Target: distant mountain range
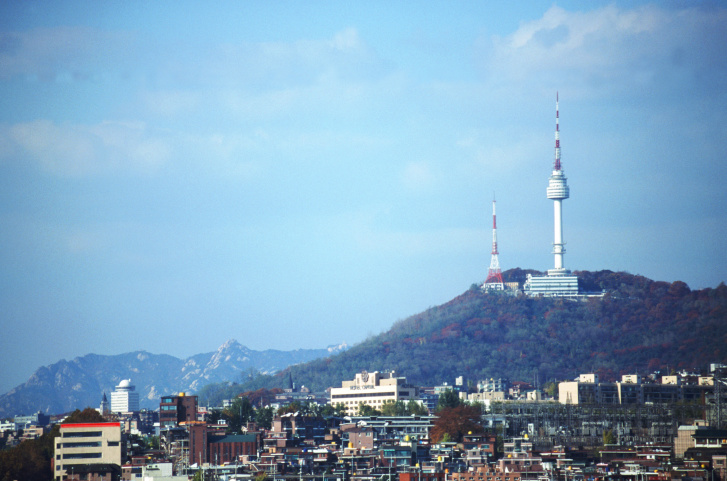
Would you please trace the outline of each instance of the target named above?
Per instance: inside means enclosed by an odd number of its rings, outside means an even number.
[[[0,396],[0,418],[33,413],[40,411],[47,413],[65,413],[78,408],[99,407],[104,392],[108,395],[121,380],[130,378],[140,396],[141,408],[158,408],[161,396],[181,392],[195,392],[205,384],[225,382],[244,382],[251,374],[259,372],[271,374],[292,365],[333,355],[347,349],[346,344],[320,349],[300,349],[292,351],[267,350],[263,351],[254,351],[233,340],[228,340],[214,352],[199,354],[184,359],[162,354],[156,354],[140,351],[110,356],[90,354],[69,361],[63,360],[51,365],[39,368],[27,382]]]
[[[546,381],[572,379],[580,373],[596,372],[602,380],[619,379],[621,374],[646,374],[658,371],[706,369],[710,363],[727,363],[727,285],[692,291],[684,282],[661,282],[623,272],[576,272],[583,292],[607,291],[604,297],[580,301],[512,295],[501,292],[484,292],[476,285],[450,301],[395,323],[391,329],[352,347],[340,346],[320,350],[274,351],[252,351],[231,339],[213,353],[200,354],[186,359],[140,352],[111,356],[89,355],[41,368],[27,382],[0,397],[0,417],[36,412],[61,413],[88,406],[98,406],[103,392],[110,392],[121,380],[130,378],[140,394],[142,407],[158,408],[160,396],[180,392],[200,392],[201,402],[227,389],[230,382],[237,382],[236,393],[262,388],[286,387],[290,381],[319,391],[353,378],[357,371],[394,371],[416,385],[429,386],[450,382],[462,374],[471,383],[492,377],[540,384]],[[506,281],[523,282],[530,271],[514,269],[502,273]]]

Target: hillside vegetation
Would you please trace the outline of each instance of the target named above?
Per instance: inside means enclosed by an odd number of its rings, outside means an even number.
[[[596,372],[604,379],[614,379],[624,373],[647,373],[656,370],[687,369],[703,369],[710,363],[727,361],[727,289],[723,283],[716,288],[691,291],[684,282],[665,283],[621,272],[578,272],[583,289],[591,291],[607,290],[606,296],[583,301],[537,298],[482,292],[476,285],[449,302],[395,323],[389,331],[370,338],[339,355],[291,367],[274,376],[260,376],[240,386],[242,390],[286,386],[290,373],[296,385],[322,390],[353,378],[357,371],[393,370],[417,385],[432,385],[453,381],[459,374],[472,381],[490,377],[531,382],[570,379],[583,372]],[[515,269],[504,273],[505,280],[524,280],[526,271]]]

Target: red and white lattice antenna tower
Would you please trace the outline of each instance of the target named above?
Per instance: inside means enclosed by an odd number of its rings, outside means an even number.
[[[493,236],[491,260],[487,278],[482,288],[486,290],[504,290],[504,284],[499,263],[497,241],[496,216],[496,209],[495,211],[496,202],[494,198],[493,199],[492,207],[493,205]]]

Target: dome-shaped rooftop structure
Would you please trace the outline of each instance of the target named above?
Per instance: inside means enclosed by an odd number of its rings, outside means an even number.
[[[121,381],[117,387],[117,389],[128,389],[133,387],[131,384],[131,380],[129,379],[125,379]]]

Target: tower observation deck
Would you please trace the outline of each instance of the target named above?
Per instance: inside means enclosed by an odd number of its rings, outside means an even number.
[[[566,269],[564,264],[565,244],[563,237],[562,201],[569,198],[569,188],[567,184],[567,179],[562,169],[561,162],[561,154],[559,132],[559,104],[558,93],[556,96],[555,160],[546,192],[547,198],[554,201],[554,240],[553,244],[554,268],[547,271],[547,276],[528,276],[525,286],[525,291],[528,295],[561,296],[577,296],[579,292],[578,287],[578,277],[570,275],[570,271]]]

